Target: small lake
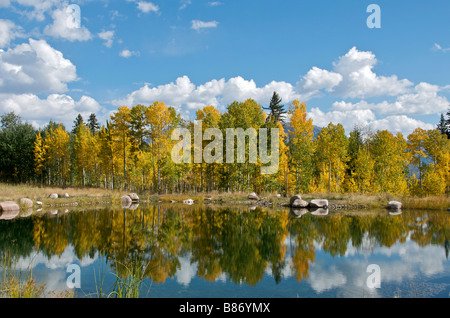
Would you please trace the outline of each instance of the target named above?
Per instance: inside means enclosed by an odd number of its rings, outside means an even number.
[[[141,268],[145,278],[141,286],[141,297],[160,298],[209,298],[238,298],[373,297],[450,297],[450,212],[408,210],[400,214],[389,214],[386,210],[331,211],[326,215],[306,213],[299,217],[287,209],[257,208],[252,210],[247,206],[212,206],[204,205],[163,204],[135,206],[133,210],[116,207],[100,207],[89,209],[50,210],[26,217],[19,216],[11,220],[0,220],[0,257],[13,256],[17,269],[32,269],[34,279],[44,282],[49,290],[67,290],[68,266],[74,264],[80,266],[81,288],[76,289],[76,297],[96,297],[100,286],[104,292],[111,291],[118,277],[125,277],[129,268]],[[367,269],[372,263],[380,268],[380,288],[368,288],[368,279],[373,273]]]

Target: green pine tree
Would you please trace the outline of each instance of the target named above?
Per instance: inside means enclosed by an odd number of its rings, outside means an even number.
[[[282,100],[276,92],[274,92],[268,108],[263,108],[266,110],[270,110],[270,113],[267,119],[267,122],[281,122],[284,127],[285,123],[283,116],[286,112],[284,108],[284,105],[281,104]]]
[[[88,120],[88,124],[87,124],[92,135],[95,135],[98,131],[100,127],[99,123],[95,114],[96,113],[91,113]]]
[[[76,134],[76,131],[79,126],[83,124],[84,124],[84,120],[81,114],[78,114],[78,115],[74,121],[74,125],[72,130],[72,134]]]

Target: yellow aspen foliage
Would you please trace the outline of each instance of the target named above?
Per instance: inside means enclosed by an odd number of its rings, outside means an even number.
[[[45,166],[47,151],[44,141],[41,135],[41,132],[39,131],[36,137],[36,139],[34,145],[34,155],[35,167],[35,171],[38,175],[42,174],[43,170]]]
[[[318,168],[320,172],[319,180],[322,185],[318,188],[323,189],[326,187],[329,192],[340,192],[344,189],[342,187],[345,177],[346,163],[348,160],[347,152],[346,151],[348,143],[348,139],[345,135],[345,130],[341,124],[334,125],[332,122],[328,126],[322,129],[317,139],[316,154]]]
[[[69,138],[69,134],[63,128],[61,123],[55,130],[51,129],[48,135],[45,140],[45,147],[48,149],[47,154],[48,154],[49,166],[51,173],[51,175],[57,184],[64,185],[68,183],[70,175],[70,159]]]
[[[311,190],[310,186],[313,178],[314,166],[311,159],[315,150],[313,140],[314,132],[313,134],[314,128],[312,120],[307,118],[306,105],[298,100],[294,100],[289,110],[290,120],[292,128],[289,132],[290,159],[291,165],[290,171],[295,181],[295,192],[307,192]]]

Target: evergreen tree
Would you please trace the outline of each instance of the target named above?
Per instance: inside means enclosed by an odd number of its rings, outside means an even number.
[[[100,127],[99,123],[95,114],[96,113],[91,113],[88,120],[88,124],[87,124],[92,135],[94,136],[98,131]]]
[[[437,130],[443,135],[445,135],[450,138],[449,136],[450,132],[449,130],[449,126],[447,122],[448,120],[445,119],[444,114],[441,114],[440,121],[437,126]]]
[[[0,126],[0,179],[9,182],[25,182],[30,180],[34,175],[34,158],[33,149],[36,136],[36,131],[30,124],[22,122],[21,118],[13,112],[2,115],[0,118],[1,125]]]
[[[364,145],[361,128],[357,126],[355,126],[353,131],[351,132],[350,133],[348,149],[348,153],[349,159],[347,172],[350,176],[355,169],[355,164],[359,154],[360,150]]]
[[[447,138],[450,139],[450,107],[449,109],[446,115],[447,115],[446,124],[446,130]]]
[[[78,115],[74,121],[74,125],[72,130],[72,134],[74,134],[75,136],[78,127],[83,124],[84,124],[84,122],[83,118],[81,114],[78,114]]]
[[[268,108],[263,108],[270,111],[269,117],[267,118],[267,122],[271,122],[271,121],[275,122],[275,123],[279,121],[285,126],[285,122],[283,116],[286,112],[284,109],[284,105],[281,104],[282,100],[276,92],[274,92]]]

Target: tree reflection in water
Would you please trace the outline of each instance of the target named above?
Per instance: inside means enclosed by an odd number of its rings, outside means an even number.
[[[158,205],[154,206],[141,206],[134,210],[118,208],[107,208],[95,210],[77,210],[70,213],[54,215],[46,214],[0,222],[0,258],[9,250],[17,257],[27,258],[36,250],[49,258],[55,255],[60,256],[69,245],[73,246],[77,258],[81,261],[96,254],[105,257],[111,268],[119,277],[129,274],[129,268],[143,268],[143,276],[158,284],[174,276],[180,268],[180,259],[188,254],[192,263],[197,263],[197,276],[207,281],[214,281],[224,274],[233,282],[254,285],[258,284],[269,269],[277,285],[282,279],[284,270],[289,266],[298,282],[308,278],[310,266],[315,262],[317,244],[332,257],[345,255],[348,247],[363,248],[369,241],[372,246],[390,247],[397,243],[403,243],[408,237],[422,247],[430,245],[442,246],[448,259],[450,236],[450,218],[448,213],[412,211],[391,217],[386,211],[367,213],[330,213],[326,216],[317,216],[307,213],[296,219],[289,211],[257,208],[250,211],[243,207]],[[285,256],[289,250],[291,258],[288,264]]]

